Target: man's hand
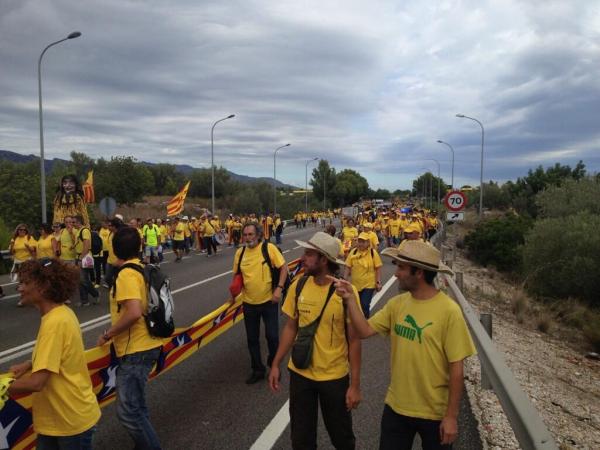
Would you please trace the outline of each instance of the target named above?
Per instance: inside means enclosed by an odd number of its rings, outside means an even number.
[[[97,346],[101,346],[110,341],[106,339],[105,338],[104,334],[103,334],[99,336],[97,342]]]
[[[348,411],[352,410],[357,408],[360,403],[362,399],[360,389],[355,387],[351,385],[348,389],[346,393],[346,407]]]
[[[281,377],[280,372],[280,370],[278,366],[272,365],[268,376],[268,383],[270,387],[273,392],[278,392],[280,388],[279,382]]]
[[[14,378],[18,379],[30,370],[31,370],[32,366],[32,365],[31,361],[25,361],[25,362],[11,366],[9,369],[10,372],[14,374]]]
[[[273,292],[273,294],[271,302],[274,303],[278,303],[281,301],[282,295],[282,289],[279,287],[277,287]]]
[[[456,439],[458,431],[457,420],[455,417],[445,416],[442,420],[440,426],[440,440],[442,445],[452,444]]]
[[[336,294],[338,295],[346,302],[349,300],[354,298],[354,292],[351,283],[346,280],[328,275],[326,276],[333,282],[336,289]]]

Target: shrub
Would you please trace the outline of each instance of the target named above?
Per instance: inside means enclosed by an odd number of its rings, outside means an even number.
[[[470,257],[484,266],[491,265],[495,266],[498,270],[506,272],[516,272],[520,270],[522,261],[521,250],[525,233],[531,227],[531,220],[508,214],[503,217],[487,220],[478,224],[476,228],[465,237],[465,243]]]
[[[552,327],[554,323],[552,316],[548,313],[546,312],[542,312],[537,316],[536,321],[536,327],[539,331],[544,333],[548,333]]]
[[[550,218],[537,221],[526,237],[523,249],[523,266],[526,277],[526,286],[529,291],[538,296],[549,298],[567,298],[572,297],[584,300],[593,306],[600,306],[600,275],[600,236],[597,232],[600,228],[600,216],[587,212],[560,218]]]

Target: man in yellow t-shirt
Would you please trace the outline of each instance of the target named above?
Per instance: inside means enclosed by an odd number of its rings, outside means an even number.
[[[279,390],[280,364],[293,346],[301,329],[321,317],[313,337],[313,354],[306,368],[298,367],[294,358],[290,358],[288,365],[290,376],[290,413],[292,448],[316,448],[318,405],[322,405],[321,410],[333,446],[337,449],[355,449],[355,438],[352,428],[351,410],[357,407],[361,399],[360,386],[360,366],[361,348],[360,341],[347,320],[342,299],[335,291],[333,281],[344,261],[338,259],[339,245],[335,238],[324,232],[317,232],[308,242],[296,241],[305,250],[302,259],[305,274],[291,284],[282,310],[288,317],[282,333],[280,345],[273,362],[269,376],[269,385],[274,392]],[[350,290],[355,296],[356,308],[360,309],[356,289],[350,286]]]
[[[346,279],[351,278],[352,285],[357,289],[362,310],[366,318],[370,318],[370,304],[375,291],[379,292],[381,289],[381,273],[382,261],[377,251],[370,246],[370,239],[367,233],[362,232],[358,237],[357,247],[350,251],[346,260]]]
[[[203,245],[207,252],[206,257],[211,257],[214,251],[215,256],[217,252],[216,245],[214,241],[214,237],[217,231],[215,228],[214,221],[210,220],[210,216],[202,216],[201,221],[200,228],[203,238]]]
[[[389,246],[397,247],[400,243],[400,238],[402,230],[402,224],[395,211],[391,211],[391,216],[388,222],[388,226],[389,236],[390,241]]]
[[[463,377],[463,360],[476,352],[459,305],[442,292],[435,288],[434,279],[438,272],[451,273],[440,261],[440,252],[432,246],[420,241],[406,241],[397,248],[387,248],[381,254],[391,258],[396,267],[395,275],[401,289],[408,292],[394,297],[379,311],[367,321],[360,310],[355,305],[355,295],[347,281],[341,279],[337,284],[337,291],[344,300],[354,328],[362,339],[378,334],[389,336],[391,345],[391,380],[386,397],[381,426],[380,449],[411,449],[414,436],[418,431],[425,448],[447,448],[456,439],[458,431],[457,419],[460,401],[464,386]]]
[[[265,378],[266,368],[262,361],[260,346],[260,326],[261,318],[264,323],[268,349],[267,366],[270,366],[279,345],[279,326],[278,322],[279,312],[278,304],[282,299],[282,293],[288,273],[288,268],[283,256],[276,246],[263,240],[261,227],[254,223],[247,223],[241,231],[245,246],[237,250],[234,257],[233,268],[234,275],[241,272],[244,283],[242,290],[239,296],[243,302],[246,333],[251,362],[252,374],[246,379],[246,384],[253,384]],[[272,279],[277,269],[279,273],[277,280]],[[270,259],[267,263],[265,255]]]
[[[150,373],[159,357],[162,341],[151,336],[145,322],[144,315],[148,307],[147,288],[144,276],[132,267],[124,267],[119,271],[110,294],[111,325],[98,339],[97,346],[102,346],[112,340],[119,363],[116,375],[117,417],[133,440],[136,448],[161,448],[158,438],[150,421],[145,399],[145,387]],[[119,268],[129,263],[141,266],[138,253],[141,242],[138,230],[132,227],[124,226],[114,234],[113,246]]]
[[[179,217],[175,217],[172,227],[172,236],[173,250],[176,256],[175,262],[180,262],[182,259],[183,253],[185,250],[185,224],[181,221]]]
[[[92,296],[94,305],[99,303],[99,292],[94,286],[93,280],[95,276],[93,259],[91,259],[91,267],[84,267],[84,258],[88,259],[92,257],[91,250],[91,232],[89,228],[84,226],[82,216],[75,216],[73,229],[76,237],[75,249],[77,257],[77,265],[79,268],[80,277],[79,292],[80,301],[78,305],[85,307],[90,305],[89,296]]]
[[[59,238],[60,254],[60,259],[66,263],[75,265],[77,257],[76,248],[77,236],[74,228],[74,218],[68,215],[64,220],[65,227],[61,230]]]
[[[92,385],[86,362],[80,325],[73,311],[63,303],[72,295],[78,284],[77,268],[55,259],[24,262],[21,268],[19,290],[23,304],[35,306],[41,312],[41,321],[31,360],[9,368],[16,379],[10,386],[8,391],[10,395],[33,393],[32,406],[33,426],[37,436],[37,448],[69,448],[69,442],[78,442],[80,448],[92,448],[92,437],[101,414]],[[24,376],[30,371],[30,376]]]

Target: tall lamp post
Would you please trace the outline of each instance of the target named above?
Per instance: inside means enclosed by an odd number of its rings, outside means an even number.
[[[432,177],[430,177],[429,188],[429,200],[430,208],[431,210],[432,196]],[[425,170],[427,175],[427,173],[431,173],[431,170],[428,168],[423,167],[419,170]],[[425,178],[424,181],[424,189],[426,193],[426,196],[427,198],[426,182]],[[427,205],[427,203],[424,204]]]
[[[228,119],[234,118],[235,117],[234,113],[222,119],[218,120],[212,125],[211,132],[211,200],[211,213],[215,214],[215,177],[214,156],[214,128],[218,123]]]
[[[273,181],[274,201],[274,206],[273,213],[275,216],[276,212],[276,196],[277,198],[276,190],[276,158],[277,152],[283,148],[287,147],[291,145],[290,143],[284,145],[277,148],[274,153],[274,172]]]
[[[454,167],[455,155],[453,147],[448,143],[444,141],[440,140],[437,140],[437,142],[445,145],[448,146],[452,153],[452,160],[451,179],[451,183],[452,191],[454,188]]]
[[[308,180],[307,173],[308,164],[319,159],[320,158],[316,157],[315,158],[307,160],[306,162],[305,169],[305,213],[309,212],[308,211],[308,192],[307,185],[308,187],[307,180]]]
[[[69,34],[67,37],[52,43],[45,47],[38,59],[38,85],[39,107],[39,120],[40,142],[40,148],[41,192],[42,223],[47,223],[47,216],[46,193],[44,150],[43,127],[42,93],[41,68],[42,59],[46,51],[51,47],[67,40],[77,38],[81,36],[81,32],[76,31]]]
[[[483,125],[480,121],[475,118],[467,116],[463,114],[456,114],[456,117],[468,119],[476,122],[480,125],[482,134],[481,135],[481,151],[480,174],[480,195],[479,216],[480,221],[483,217],[483,172],[484,150],[484,129]]]
[[[438,192],[437,195],[437,202],[439,206],[440,200],[440,164],[438,160],[430,158],[431,159],[424,159],[427,161],[432,161],[436,163],[437,165],[438,170],[437,175],[438,180],[437,181]]]

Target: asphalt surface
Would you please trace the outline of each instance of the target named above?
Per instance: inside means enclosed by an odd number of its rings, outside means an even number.
[[[278,394],[271,393],[265,381],[249,386],[243,382],[250,372],[250,362],[246,344],[244,326],[238,324],[172,370],[147,385],[147,400],[151,418],[165,449],[250,449],[287,449],[291,448],[285,404],[288,399],[288,373],[282,369],[282,389]],[[220,247],[217,255],[212,258],[193,252],[180,263],[173,263],[174,254],[167,254],[163,270],[170,276],[176,304],[175,319],[178,327],[185,327],[221,305],[226,298],[230,281],[234,248]],[[354,430],[357,438],[357,449],[374,449],[378,448],[379,424],[389,378],[389,342],[383,338],[374,337],[363,342],[361,381],[363,401],[353,415]],[[35,309],[14,307],[18,300],[14,286],[5,275],[1,279],[6,297],[0,300],[0,373],[5,371],[10,365],[29,358],[30,348],[26,346],[15,352],[15,348],[34,340],[39,326],[39,314]],[[95,449],[118,449],[133,448],[132,443],[116,419],[115,408],[113,403],[102,410],[102,416],[94,439]],[[93,346],[102,330],[106,328],[104,317],[108,314],[107,290],[102,288],[100,305],[74,309],[81,323],[86,348]],[[467,398],[462,404],[459,422],[460,435],[454,449],[478,449],[482,447]],[[293,226],[285,229],[282,248],[287,262],[299,257],[302,252],[293,239],[307,240],[317,230],[311,227],[297,231]],[[318,448],[333,448],[321,419],[318,434]],[[395,282],[381,298],[373,310],[381,308],[398,290]],[[384,283],[393,276],[393,265],[384,265],[382,279]],[[263,355],[267,347],[263,340]],[[280,326],[286,321],[282,315]],[[275,436],[270,442],[267,436]]]

